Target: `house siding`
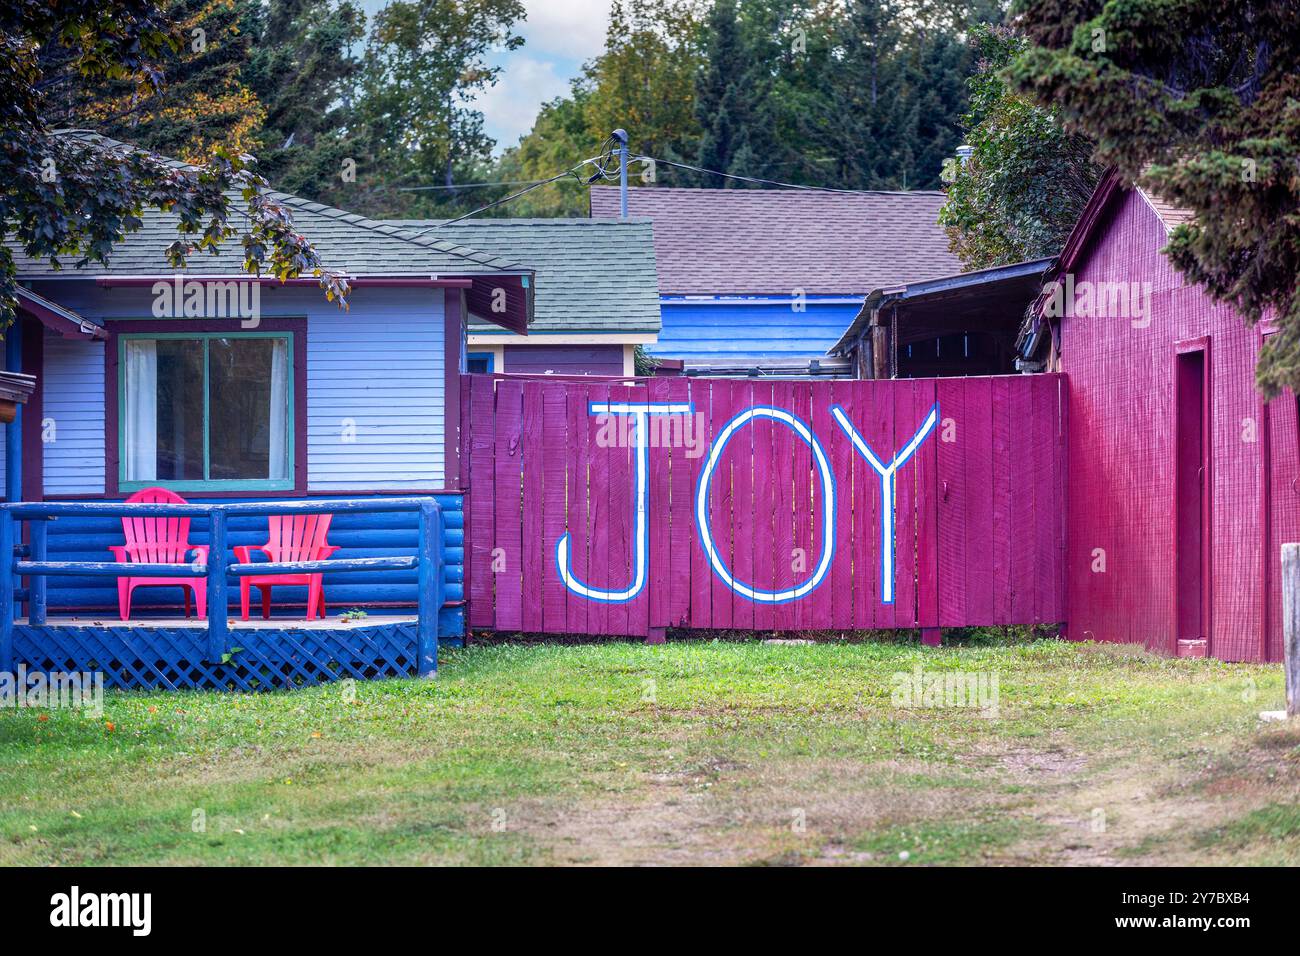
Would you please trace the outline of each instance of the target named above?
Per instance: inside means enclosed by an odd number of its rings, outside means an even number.
[[[586,346],[504,346],[504,372],[511,373],[621,375],[624,371],[622,344]]]
[[[308,489],[314,491],[367,490],[423,490],[444,486],[444,312],[442,290],[393,290],[372,307],[355,301],[349,313],[312,315],[308,327],[307,435]]]
[[[307,490],[314,492],[431,490],[445,485],[444,293],[442,289],[363,287],[352,291],[349,311],[341,311],[316,289],[265,287],[261,297],[262,318],[307,318],[307,434],[295,434],[296,443],[307,443]],[[57,441],[44,445],[46,495],[102,494],[105,490],[104,343],[50,337],[46,341],[44,414],[55,421]],[[91,318],[136,320],[151,316],[152,296],[147,288],[102,289],[90,283],[42,283],[36,290]]]
[[[1076,282],[1151,282],[1150,319],[1066,317],[1062,327],[1061,368],[1069,377],[1068,609],[1071,638],[1134,642],[1169,654],[1176,651],[1174,556],[1175,365],[1179,342],[1208,339],[1210,467],[1209,653],[1229,661],[1281,660],[1280,542],[1300,540],[1300,499],[1291,483],[1300,470],[1295,398],[1288,392],[1266,405],[1255,390],[1253,376],[1262,336],[1230,308],[1209,299],[1198,287],[1186,285],[1159,250],[1168,242],[1164,226],[1139,193],[1128,193],[1113,201],[1092,244],[1075,269]],[[1104,570],[1097,571],[1098,555],[1104,555]]]
[[[104,343],[47,336],[44,345],[44,366],[42,374],[44,433],[49,439],[43,442],[43,482],[45,494],[53,495],[102,494],[105,489],[105,440]]]
[[[657,343],[646,347],[649,354],[661,358],[681,359],[696,365],[743,365],[823,359],[861,308],[862,297],[807,298],[799,302],[788,297],[718,298],[692,298],[664,296],[661,300],[662,330]]]

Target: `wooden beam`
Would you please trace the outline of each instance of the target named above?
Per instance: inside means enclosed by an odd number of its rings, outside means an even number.
[[[1282,544],[1281,554],[1282,576],[1284,640],[1284,668],[1286,695],[1286,712],[1288,717],[1300,716],[1300,543]]]

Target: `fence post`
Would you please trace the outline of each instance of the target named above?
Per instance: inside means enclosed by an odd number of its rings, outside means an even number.
[[[417,674],[422,677],[433,677],[437,675],[438,620],[443,601],[443,518],[441,508],[435,500],[421,502],[419,516],[417,660]]]
[[[1284,666],[1286,697],[1286,713],[1288,717],[1300,716],[1300,543],[1285,543],[1281,548],[1284,643]]]
[[[30,597],[28,618],[31,625],[42,625],[46,624],[47,608],[47,575],[31,575],[29,589]],[[47,560],[48,544],[48,523],[50,519],[37,519],[30,521],[32,561],[43,562]]]
[[[8,509],[0,509],[0,672],[15,674],[13,646],[14,612],[14,585],[13,570],[14,560],[15,526],[12,514]]]
[[[228,635],[227,618],[228,614],[226,540],[226,512],[218,507],[209,512],[209,553],[207,561],[208,640],[207,659],[209,663],[219,663],[228,649]]]

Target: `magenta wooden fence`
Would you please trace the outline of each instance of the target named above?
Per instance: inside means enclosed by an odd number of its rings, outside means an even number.
[[[769,631],[926,628],[1064,621],[1064,379],[1057,375],[970,378],[829,382],[663,378],[623,382],[466,375],[462,387],[469,623],[472,628],[549,633],[649,635],[664,627]]]

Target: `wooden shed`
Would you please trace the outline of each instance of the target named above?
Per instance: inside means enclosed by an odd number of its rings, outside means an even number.
[[[1263,343],[1273,331],[1267,322],[1252,328],[1235,311],[1184,280],[1162,253],[1171,230],[1189,215],[1137,189],[1126,189],[1113,174],[1104,178],[1083,213],[1021,335],[1021,357],[1065,374],[1068,389],[1067,600],[1070,637],[1138,643],[1166,653],[1241,661],[1281,660],[1280,544],[1300,540],[1300,475],[1296,397],[1289,392],[1266,403],[1254,386],[1254,370]]]

